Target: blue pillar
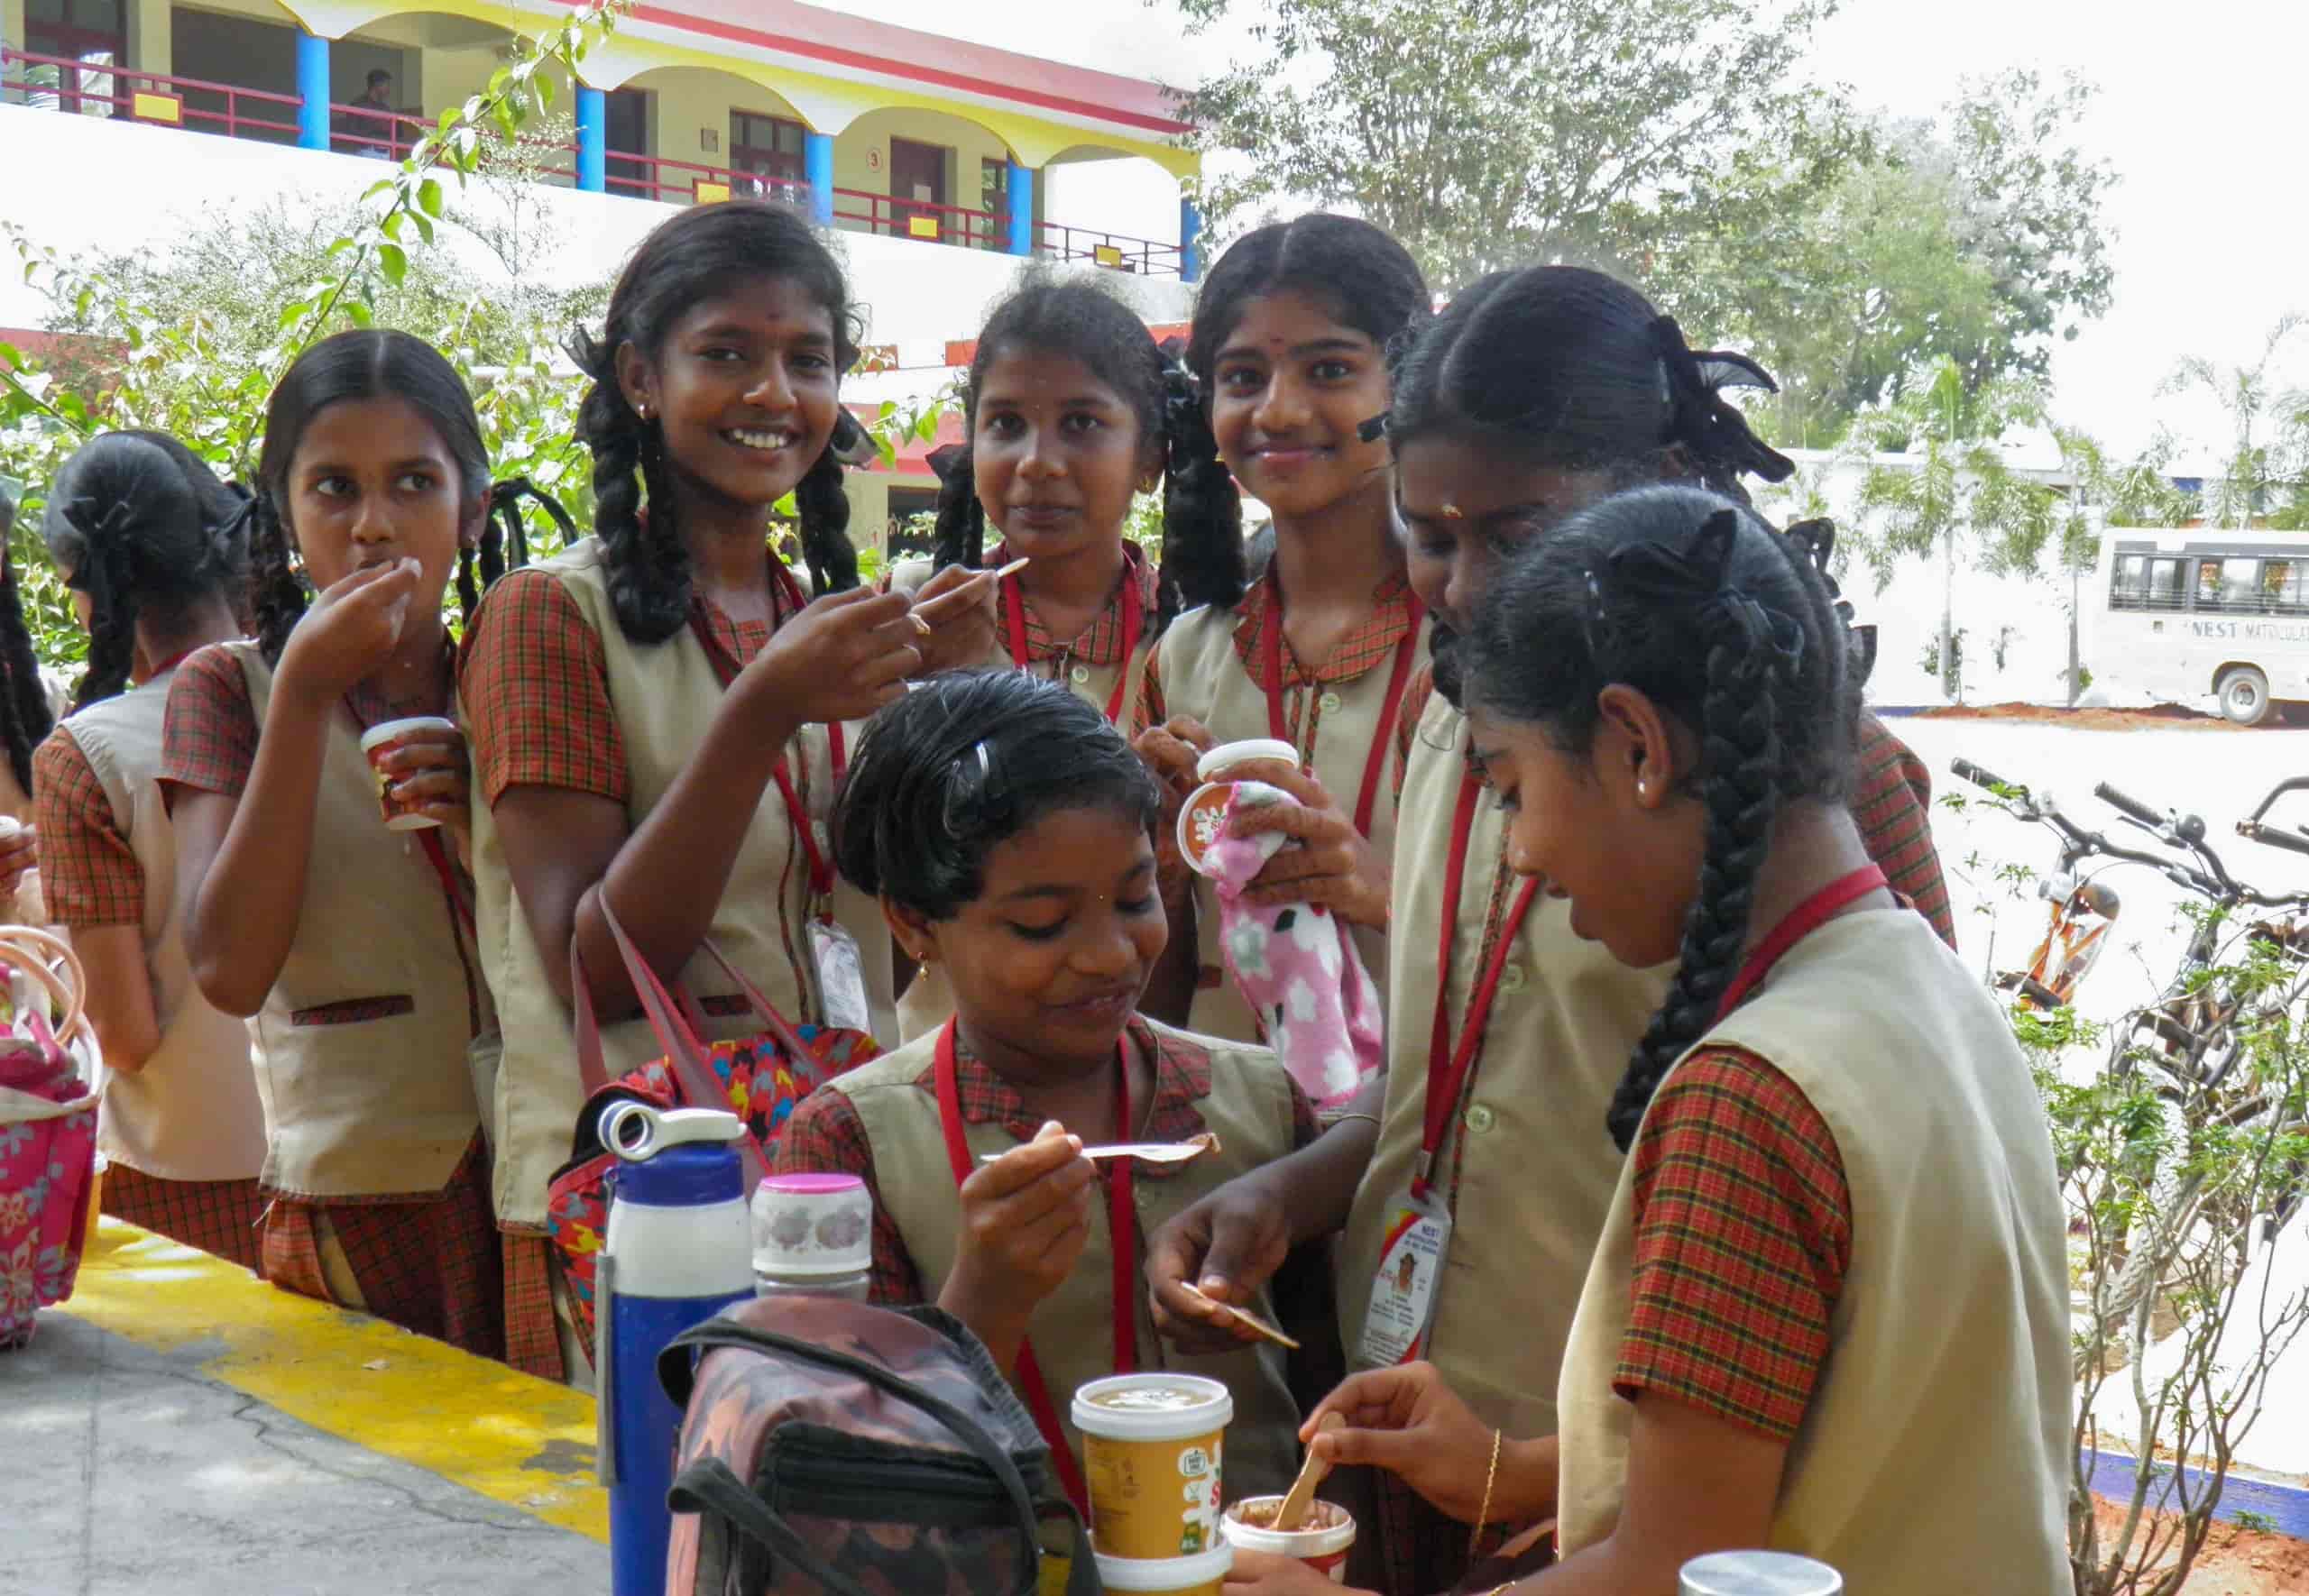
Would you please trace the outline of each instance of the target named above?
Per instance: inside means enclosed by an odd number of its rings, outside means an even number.
[[[1028,256],[1034,253],[1034,170],[1013,161],[1008,164],[1007,184],[1007,202],[1008,212],[1008,234],[1005,252],[1015,256]]]
[[[805,130],[805,172],[810,189],[810,219],[819,227],[832,227],[833,221],[833,141],[832,136],[814,131]]]
[[[304,148],[326,151],[329,148],[331,86],[329,40],[300,30],[297,35],[297,84],[303,101],[299,116],[299,144]]]
[[[596,192],[605,191],[606,121],[605,94],[600,89],[579,83],[575,88],[575,113],[577,142],[576,185],[580,189]]]
[[[1200,279],[1201,266],[1200,243],[1201,222],[1198,207],[1192,198],[1182,194],[1180,202],[1180,234],[1181,275],[1183,281],[1191,285]]]

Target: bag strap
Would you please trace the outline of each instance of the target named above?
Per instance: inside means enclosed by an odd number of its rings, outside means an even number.
[[[692,1106],[727,1106],[728,1094],[710,1065],[699,1032],[679,1015],[671,994],[622,927],[603,893],[595,893],[597,905],[615,943],[652,1032],[662,1049],[681,1100]],[[577,938],[573,934],[570,949],[572,995],[580,1081],[588,1096],[610,1085],[596,1014]],[[737,1142],[749,1194],[768,1172],[759,1146],[750,1133]]]
[[[1015,1596],[1033,1596],[1037,1582],[1033,1571],[1040,1555],[1039,1515],[1021,1473],[1007,1452],[973,1417],[869,1359],[716,1317],[685,1332],[669,1342],[658,1365],[661,1383],[676,1406],[686,1409],[695,1366],[688,1353],[715,1347],[737,1347],[776,1355],[849,1375],[929,1415],[962,1440],[972,1454],[993,1472],[1009,1497],[1029,1551],[1028,1576]],[[830,1581],[829,1585],[849,1596],[856,1587]],[[689,1469],[675,1485],[677,1491],[688,1484]],[[763,1536],[775,1549],[787,1550],[777,1538]],[[752,1494],[740,1486],[740,1492],[752,1501]]]

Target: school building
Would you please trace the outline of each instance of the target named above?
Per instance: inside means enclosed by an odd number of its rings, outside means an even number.
[[[881,370],[845,392],[869,400],[943,386],[948,347],[970,337],[1026,256],[1107,275],[1151,324],[1183,321],[1198,270],[1198,213],[1181,191],[1170,227],[1149,225],[1146,192],[1176,193],[1200,169],[1172,95],[1160,84],[785,0],[646,0],[586,53],[575,83],[557,73],[555,111],[575,114],[531,149],[538,201],[569,243],[541,270],[566,285],[606,280],[669,207],[753,196],[785,200],[838,234]],[[0,0],[0,145],[12,158],[10,220],[60,254],[165,247],[170,233],[283,196],[342,206],[374,182],[377,158],[395,160],[520,52],[521,38],[567,21],[572,0]],[[853,528],[876,535],[927,502],[935,485],[915,449],[891,472],[855,476]],[[42,307],[0,271],[0,326],[34,326]],[[1127,173],[1144,236],[1115,228],[1115,173]]]

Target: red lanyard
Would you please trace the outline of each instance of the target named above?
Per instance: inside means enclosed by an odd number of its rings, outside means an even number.
[[[1120,1374],[1136,1371],[1136,1240],[1131,1160],[1114,1160],[1108,1173],[1110,1249],[1112,1252],[1114,1372]],[[1070,1499],[1088,1518],[1088,1492],[1030,1344],[1022,1340],[1017,1368],[1017,1379],[1029,1408],[1045,1439]],[[935,1080],[943,1132],[951,1168],[958,1188],[969,1177],[973,1164],[964,1134],[957,1079],[956,1021],[950,1018],[941,1033],[936,1053]],[[1135,1132],[1124,1041],[1118,1040],[1117,1055],[1118,1134],[1127,1141]]]
[[[1407,629],[1396,647],[1389,683],[1357,802],[1354,821],[1358,833],[1368,839],[1380,779],[1394,739],[1394,726],[1409,682],[1424,611],[1415,594],[1407,598],[1409,611]],[[1265,577],[1267,601],[1260,629],[1264,681],[1271,738],[1292,742],[1284,715],[1282,665],[1283,597],[1272,564]],[[1311,736],[1302,757],[1311,763],[1313,749]]]
[[[812,902],[823,917],[830,919],[833,874],[829,859],[818,846],[808,813],[792,780],[786,757],[781,753],[773,772],[792,826],[806,857]],[[688,621],[725,691],[734,681],[742,667],[713,634],[700,605],[693,602]],[[772,573],[792,610],[797,613],[807,602],[791,572],[781,563],[772,563]],[[842,726],[838,722],[827,723],[832,778],[838,785],[845,767],[845,745]]]
[[[1139,583],[1139,570],[1126,551],[1122,582],[1116,600],[1122,607],[1122,649],[1116,683],[1104,711],[1110,724],[1118,722],[1132,677],[1132,660],[1139,640],[1143,624],[1143,596]],[[1020,576],[1016,573],[1002,579],[1002,600],[1010,653],[1015,665],[1022,671],[1032,667],[1026,627],[1025,602]]]
[[[1719,1009],[1718,1021],[1732,1013],[1793,946],[1847,906],[1872,892],[1890,885],[1881,867],[1872,863],[1850,873],[1817,892],[1780,922],[1748,958],[1727,990]]]
[[[1474,990],[1456,1049],[1450,1046],[1449,992],[1453,948],[1471,830],[1482,788],[1472,771],[1464,774],[1455,815],[1443,895],[1438,977],[1421,1147],[1412,1185],[1413,1197],[1424,1199],[1430,1188],[1430,1175],[1448,1123],[1480,1054],[1486,1026],[1507,960],[1541,884],[1536,877],[1525,881],[1512,903],[1498,933],[1496,943]]]
[[[182,664],[205,645],[198,645],[183,650],[153,665],[145,677],[145,681],[150,682],[166,674]]]

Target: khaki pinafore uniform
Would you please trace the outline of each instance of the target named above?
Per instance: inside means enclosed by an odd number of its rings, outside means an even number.
[[[570,1012],[557,995],[512,882],[493,815],[475,793],[474,848],[483,968],[500,1000],[504,1047],[495,1082],[495,1206],[501,1227],[517,1234],[542,1234],[549,1179],[570,1156],[573,1133],[584,1096],[576,1064]],[[704,646],[686,626],[662,644],[635,645],[615,619],[598,542],[589,539],[534,567],[561,582],[603,647],[609,689],[629,762],[629,820],[637,828],[688,766],[720,707],[723,686]],[[810,910],[807,859],[777,784],[766,786],[712,921],[707,938],[792,1021],[813,1023],[823,1019],[823,1003],[806,933]],[[888,935],[877,905],[837,881],[833,906],[836,919],[856,937],[877,1038],[894,1036]],[[834,780],[827,728],[806,726],[788,747],[789,766],[822,848]],[[712,1041],[751,1034],[761,1028],[750,1009],[714,1018],[730,982],[703,949],[680,971],[680,980],[708,1009]],[[612,1078],[663,1054],[646,1021],[636,1017],[601,1029],[606,1067]]]
[[[78,712],[63,723],[107,796],[115,825],[133,852],[146,882],[141,934],[161,1043],[136,1074],[108,1073],[98,1123],[98,1149],[110,1163],[169,1181],[248,1181],[262,1173],[268,1144],[248,1023],[217,1010],[202,996],[191,975],[176,908],[174,835],[158,781],[170,671]]]
[[[2066,1531],[2072,1391],[2065,1219],[2042,1106],[2002,1013],[1918,914],[1888,908],[1834,919],[1788,950],[1752,998],[1717,1025],[1694,1050],[1734,1046],[1769,1061],[1802,1090],[1833,1132],[1852,1201],[1851,1263],[1832,1317],[1831,1342],[1781,1479],[1768,1545],[1824,1560],[1854,1590],[1890,1596],[1936,1596],[1956,1585],[1984,1596],[2038,1596],[2069,1588]],[[1608,1536],[1623,1507],[1633,1405],[1611,1386],[1632,1310],[1633,1160],[1622,1173],[1578,1307],[1560,1375],[1559,1536],[1567,1554]]]
[[[934,1300],[958,1260],[961,1211],[935,1094],[923,1081],[934,1067],[939,1037],[934,1032],[832,1081],[827,1087],[849,1096],[869,1137],[881,1206],[897,1223],[926,1294]],[[1216,1045],[1147,1020],[1159,1041],[1183,1042],[1208,1051],[1211,1089],[1196,1106],[1219,1147],[1167,1178],[1139,1178],[1133,1182],[1140,1246],[1171,1218],[1229,1179],[1293,1151],[1294,1122],[1288,1078],[1267,1050]],[[1141,1368],[1168,1368],[1222,1380],[1232,1393],[1236,1414],[1227,1434],[1224,1466],[1228,1498],[1286,1491],[1297,1471],[1297,1417],[1276,1348],[1250,1348],[1211,1356],[1182,1357],[1165,1345],[1154,1330],[1144,1289],[1133,1291]],[[1082,1445],[1071,1419],[1071,1396],[1081,1384],[1114,1374],[1112,1280],[1115,1245],[1106,1205],[1094,1203],[1089,1242],[1067,1280],[1035,1310],[1027,1335],[1066,1439],[1080,1459]],[[966,1124],[964,1135],[972,1157],[1007,1151],[1017,1144],[1001,1124]],[[1273,1319],[1274,1307],[1262,1296],[1252,1309]]]

